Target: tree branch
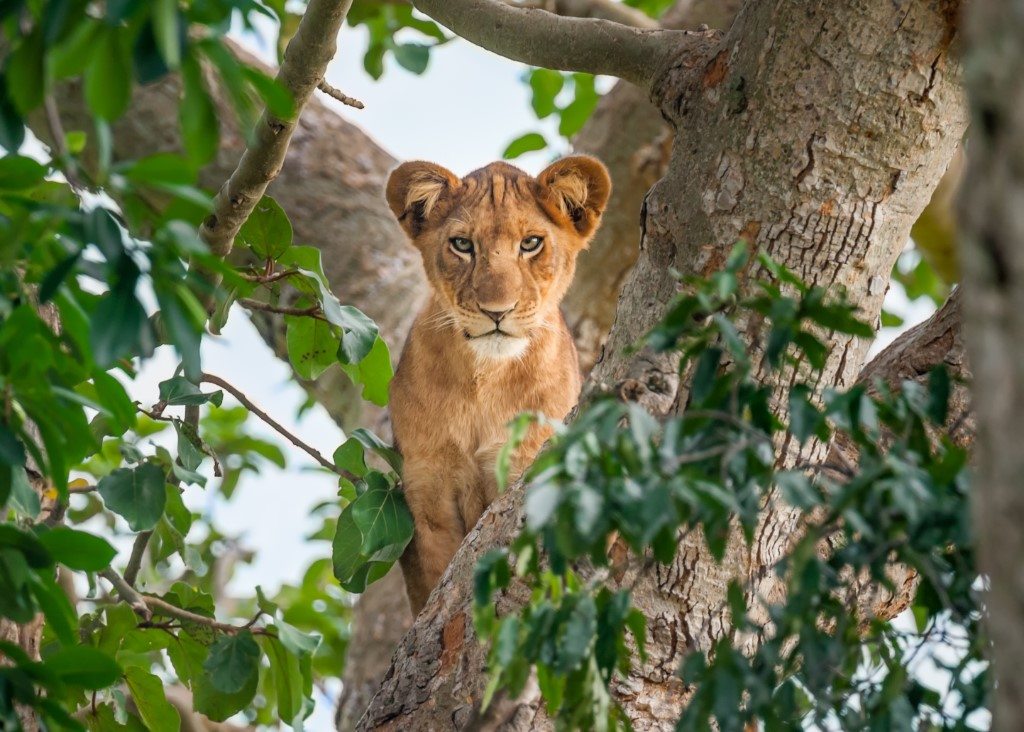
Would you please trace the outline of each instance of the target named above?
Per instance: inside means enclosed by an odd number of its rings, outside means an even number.
[[[644,88],[649,88],[661,70],[688,46],[697,44],[704,36],[687,32],[638,28],[598,18],[563,17],[540,9],[514,6],[495,0],[413,0],[414,6],[462,37],[484,48],[516,61],[553,69],[611,75],[630,81]]]
[[[181,620],[198,624],[231,634],[246,630],[256,634],[267,633],[264,628],[252,628],[252,622],[239,626],[221,622],[209,617],[180,608],[159,598],[139,593],[133,588],[114,570],[109,568],[100,572],[99,575],[110,582],[122,600],[128,604],[146,623],[152,619],[153,611]]]
[[[506,0],[508,4],[543,10],[562,16],[581,18],[590,18],[606,20],[638,28],[649,29],[656,29],[660,27],[659,22],[642,11],[619,2],[608,0],[525,0],[517,3],[512,0]]]
[[[317,450],[300,439],[258,407],[243,393],[224,379],[204,372],[201,377],[201,381],[216,385],[228,392],[254,414],[294,445],[308,454],[322,466],[344,478],[351,481],[355,481],[359,478],[349,471],[339,468],[326,458]]]
[[[302,308],[285,306],[277,306],[273,305],[249,298],[243,298],[237,301],[239,304],[248,309],[286,315],[315,317],[319,319],[323,319],[321,316],[322,311],[319,305]]]
[[[200,235],[214,255],[224,257],[230,252],[235,236],[282,167],[287,149],[301,111],[323,79],[327,66],[335,54],[337,35],[353,0],[310,0],[295,35],[288,45],[276,79],[292,96],[296,110],[289,119],[281,119],[265,111],[259,121],[253,134],[254,140],[245,150],[236,168],[214,199],[214,211],[200,226]],[[206,272],[206,277],[217,280],[212,273]]]

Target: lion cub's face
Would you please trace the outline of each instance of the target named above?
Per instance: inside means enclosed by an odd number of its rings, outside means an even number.
[[[498,161],[461,179],[442,167],[427,162],[407,162],[395,170],[388,181],[387,196],[390,207],[422,255],[427,276],[445,309],[445,318],[436,326],[456,328],[479,356],[497,359],[520,357],[526,350],[532,337],[545,328],[573,278],[576,256],[592,238],[611,189],[606,167],[594,158],[575,156],[558,161],[534,178],[510,165]]]

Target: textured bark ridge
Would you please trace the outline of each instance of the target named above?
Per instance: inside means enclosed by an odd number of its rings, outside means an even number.
[[[893,263],[958,145],[966,125],[957,64],[949,52],[957,34],[957,4],[950,2],[867,0],[840,4],[785,1],[747,4],[723,40],[706,33],[706,53],[689,44],[655,86],[653,99],[676,133],[667,172],[645,199],[640,257],[625,283],[605,355],[592,372],[589,391],[610,391],[638,402],[657,415],[673,413],[685,397],[671,358],[626,350],[657,322],[678,286],[669,270],[700,274],[718,269],[734,242],[743,238],[818,286],[845,288],[868,321],[877,321]],[[743,580],[751,597],[780,598],[767,571],[788,548],[803,517],[774,497],[768,497],[753,548],[734,541],[721,565],[712,560],[698,535],[683,540],[676,561],[621,580],[636,583],[633,600],[648,618],[650,658],[612,690],[637,729],[670,729],[689,693],[673,675],[689,649],[707,647],[728,628],[723,596],[730,578]],[[484,685],[484,655],[471,630],[471,577],[477,556],[489,547],[508,543],[521,523],[522,490],[513,490],[499,499],[467,538],[442,581],[397,652],[387,678],[360,725],[365,729],[461,729],[473,716]],[[830,335],[831,356],[818,387],[850,385],[859,373],[868,343]],[[539,700],[529,695],[502,710],[504,729],[532,729],[546,726]],[[783,466],[824,459],[828,445],[811,445],[801,452],[784,444],[779,456]],[[509,611],[521,600],[513,589],[499,602]],[[757,323],[749,322],[743,335],[757,349]],[[880,608],[883,615],[898,609],[891,603]]]
[[[984,600],[988,610],[989,656],[997,685],[992,691],[993,731],[1008,732],[1024,729],[1024,678],[1019,669],[1024,653],[1024,572],[1020,558],[1024,555],[1024,492],[1020,478],[1024,473],[1024,451],[1020,448],[1024,427],[1024,210],[1019,203],[1024,192],[1024,82],[1021,76],[1023,20],[1019,5],[1005,0],[977,0],[966,6],[970,47],[966,68],[973,119],[971,146],[961,200],[963,244],[961,262],[964,284],[968,350],[976,369],[971,395],[977,412],[978,432],[972,500],[979,570],[989,578]]]

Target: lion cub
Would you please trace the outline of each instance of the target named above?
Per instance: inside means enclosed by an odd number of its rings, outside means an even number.
[[[419,251],[433,293],[413,325],[391,386],[391,414],[396,444],[404,459],[404,491],[415,521],[415,535],[401,560],[413,613],[419,613],[461,542],[496,495],[495,458],[507,435],[506,424],[521,411],[539,412],[560,421],[576,403],[581,382],[575,346],[558,307],[573,277],[576,257],[594,235],[611,190],[606,167],[596,159],[574,155],[554,163],[535,178],[501,161],[459,178],[441,166],[425,162],[407,162],[391,173],[386,192],[388,204]],[[517,477],[531,462],[552,430],[535,425],[512,459],[511,478]]]

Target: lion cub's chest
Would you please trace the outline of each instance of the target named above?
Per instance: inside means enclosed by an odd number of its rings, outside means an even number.
[[[474,454],[489,451],[505,442],[507,438],[506,426],[518,413],[539,408],[536,395],[518,379],[501,377],[509,375],[487,372],[475,373],[460,384],[449,383],[446,396],[450,408],[445,411],[454,417],[446,428],[448,438],[467,453]]]

